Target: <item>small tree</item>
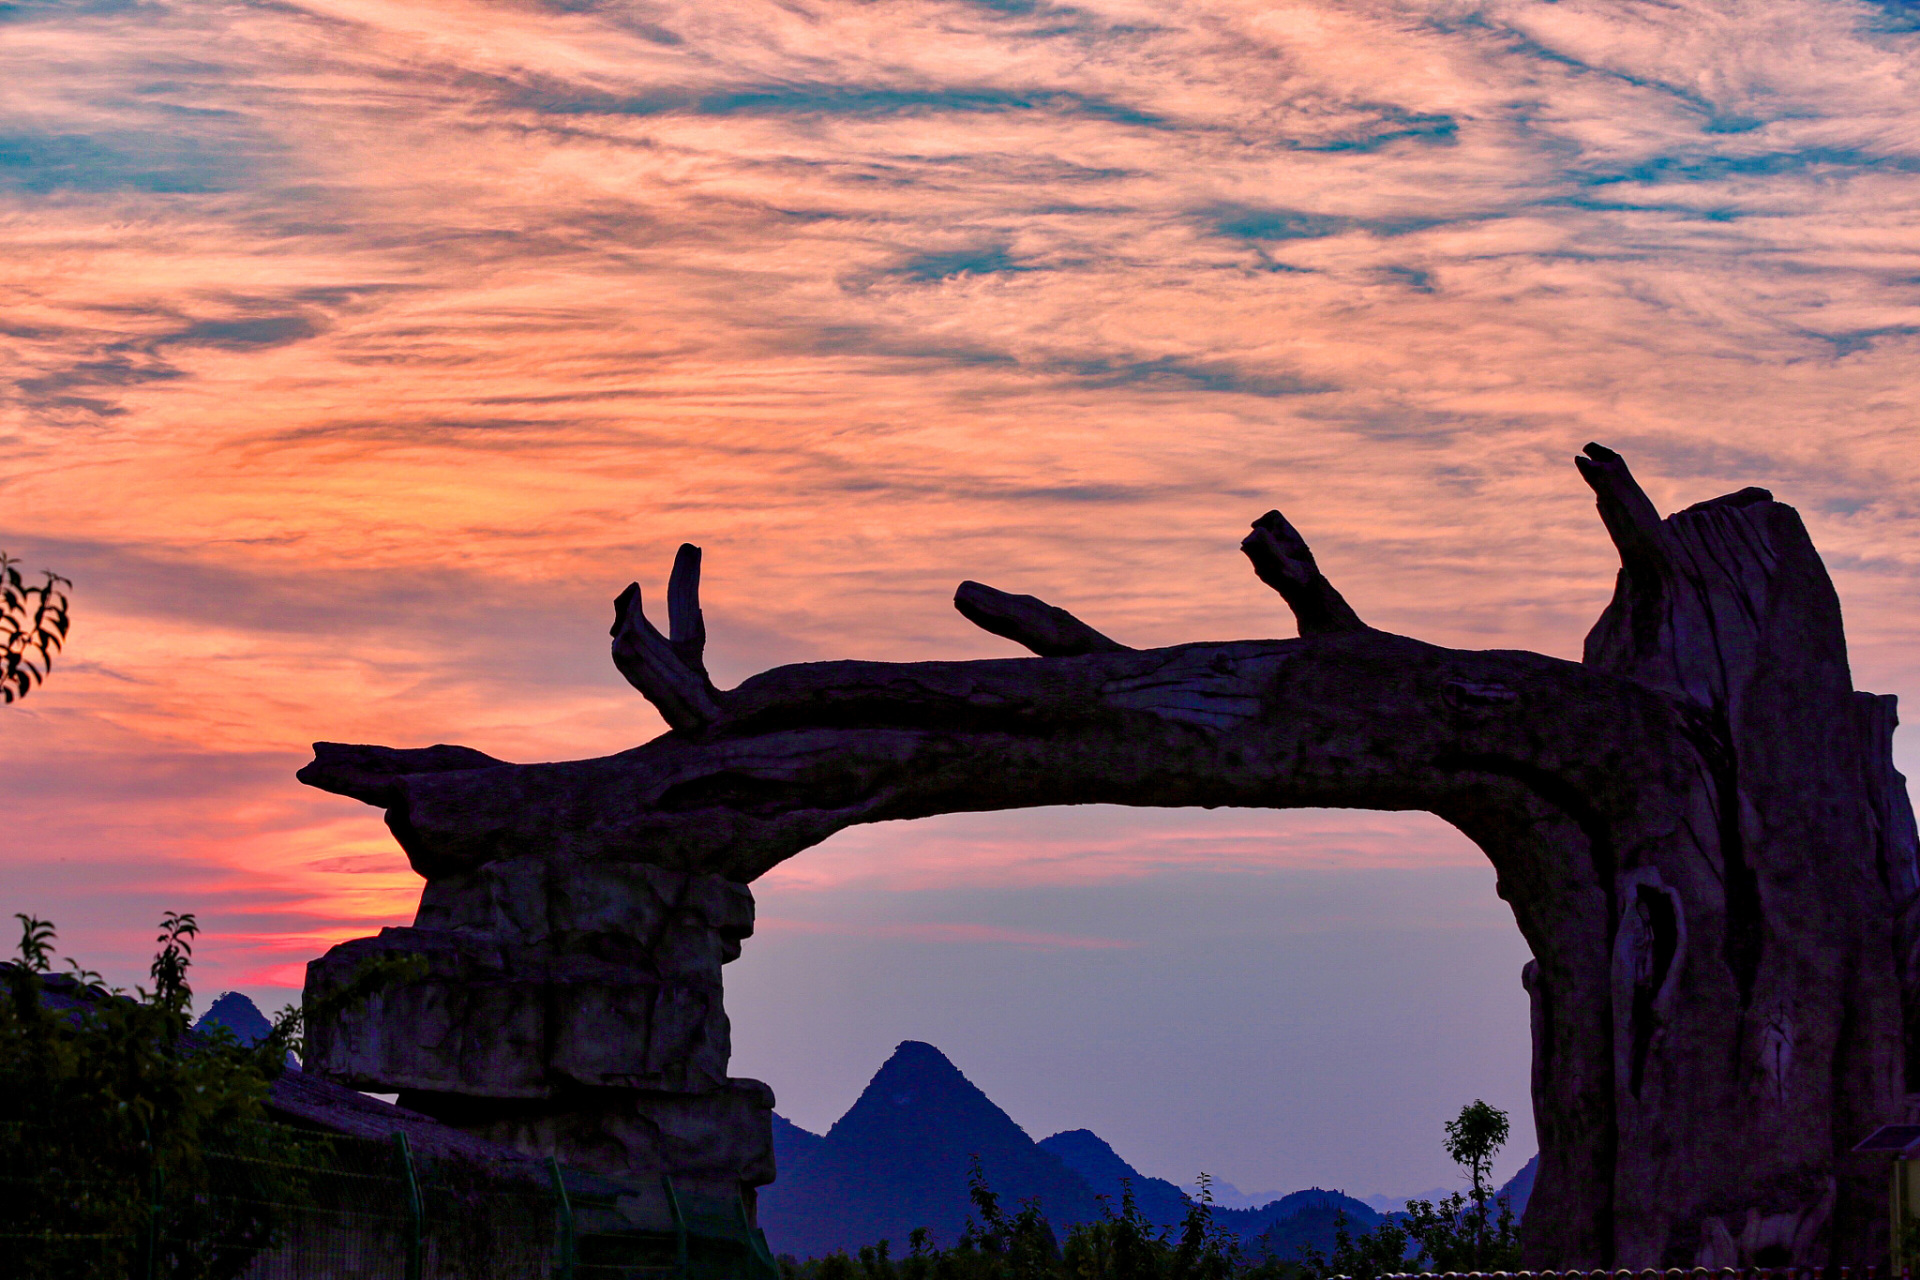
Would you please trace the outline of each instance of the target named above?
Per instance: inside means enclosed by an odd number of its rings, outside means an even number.
[[[1301,1249],[1301,1264],[1312,1280],[1343,1276],[1364,1280],[1417,1267],[1445,1272],[1512,1270],[1519,1268],[1518,1226],[1505,1197],[1489,1205],[1492,1160],[1511,1132],[1507,1114],[1477,1099],[1445,1126],[1444,1150],[1470,1174],[1471,1194],[1456,1192],[1436,1202],[1409,1200],[1404,1215],[1389,1216],[1370,1231],[1352,1234],[1343,1215],[1336,1221],[1334,1250],[1329,1256],[1310,1246]]]
[[[1480,1099],[1464,1106],[1457,1119],[1447,1122],[1445,1146],[1450,1158],[1469,1170],[1474,1204],[1484,1214],[1490,1189],[1488,1185],[1493,1157],[1505,1143],[1511,1131],[1507,1114]]]
[[[978,1253],[981,1272],[1010,1280],[1041,1280],[1052,1271],[1059,1252],[1053,1230],[1042,1214],[1037,1200],[1026,1200],[1011,1218],[1000,1207],[998,1195],[989,1185],[977,1156],[971,1158],[968,1176],[969,1197],[980,1218],[968,1217],[954,1252],[959,1254]]]
[[[1507,1114],[1477,1098],[1446,1124],[1445,1150],[1470,1175],[1471,1196],[1456,1192],[1436,1203],[1418,1200],[1408,1201],[1406,1231],[1420,1245],[1420,1256],[1438,1270],[1512,1270],[1519,1265],[1518,1225],[1504,1196],[1491,1206],[1490,1174],[1493,1159],[1510,1134]]]
[[[69,630],[68,598],[62,587],[72,587],[70,580],[46,570],[42,583],[30,586],[20,571],[17,562],[0,550],[0,701],[11,703],[26,696],[32,687],[44,681],[52,666],[52,654],[61,648]]]
[[[1175,1249],[1170,1276],[1173,1280],[1227,1280],[1239,1266],[1241,1259],[1237,1241],[1217,1224],[1213,1217],[1212,1177],[1203,1171],[1198,1178],[1199,1194],[1189,1200]]]
[[[1161,1270],[1161,1257],[1166,1253],[1165,1232],[1148,1220],[1138,1206],[1130,1179],[1123,1179],[1121,1205],[1117,1215],[1105,1196],[1098,1197],[1101,1219],[1073,1226],[1063,1250],[1064,1272],[1077,1280],[1157,1280]]]

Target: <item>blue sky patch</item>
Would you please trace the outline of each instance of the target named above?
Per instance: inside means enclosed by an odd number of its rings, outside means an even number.
[[[1354,219],[1286,209],[1228,205],[1207,210],[1203,215],[1220,233],[1250,240],[1273,241],[1322,238],[1338,234],[1356,224]]]
[[[235,186],[248,164],[236,152],[211,140],[183,134],[128,132],[100,135],[12,133],[0,134],[0,190],[42,194],[59,190],[106,191],[129,190],[162,193],[201,193],[225,190]]]
[[[910,258],[899,267],[896,273],[917,281],[935,281],[956,276],[980,275],[1029,270],[1011,257],[1005,245],[996,245],[951,251],[922,253]]]

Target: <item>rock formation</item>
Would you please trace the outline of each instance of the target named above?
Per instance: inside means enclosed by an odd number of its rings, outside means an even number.
[[[308,966],[308,1069],[363,1089],[399,1092],[401,1104],[496,1141],[604,1173],[668,1172],[682,1189],[726,1196],[772,1181],[771,1091],[759,1082],[726,1077],[731,1035],[722,1003],[721,969],[752,930],[753,902],[745,886],[715,875],[676,871],[640,862],[577,863],[522,857],[490,862],[428,882],[414,926],[344,943]]]
[[[1532,954],[1533,1094],[1542,1154],[1525,1230],[1529,1265],[1624,1268],[1884,1259],[1884,1170],[1848,1149],[1919,1090],[1920,920],[1913,814],[1890,754],[1894,700],[1852,690],[1837,597],[1796,511],[1751,488],[1660,518],[1616,454],[1592,445],[1578,462],[1623,565],[1580,664],[1525,652],[1454,651],[1370,628],[1319,571],[1305,542],[1277,511],[1261,517],[1242,548],[1296,616],[1300,637],[1131,650],[1044,602],[963,583],[955,602],[965,617],[1044,656],[971,662],[797,664],[719,691],[703,668],[697,549],[683,548],[668,591],[669,634],[648,624],[633,586],[616,601],[613,661],[669,721],[670,733],[608,759],[513,766],[460,747],[411,750],[319,744],[302,780],[377,805],[427,886],[417,927],[337,949],[311,970],[309,998],[350,987],[361,950],[426,957],[375,995],[315,1018],[316,1064],[515,1142],[594,1150],[634,1168],[688,1167],[765,1180],[762,1093],[726,1082],[718,965],[746,932],[746,882],[850,824],[944,813],[1077,803],[1425,809],[1456,825],[1485,851]]]

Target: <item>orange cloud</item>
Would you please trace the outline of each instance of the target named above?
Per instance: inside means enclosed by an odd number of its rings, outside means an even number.
[[[101,941],[134,928],[122,867],[172,908],[212,902],[230,923],[207,963],[291,982],[290,953],[409,915],[415,886],[372,813],[291,783],[308,740],[461,741],[512,759],[577,757],[625,748],[661,727],[605,662],[608,602],[631,577],[655,594],[678,541],[704,544],[715,669],[728,681],[789,659],[998,654],[946,604],[963,576],[1049,597],[1132,644],[1289,631],[1233,549],[1248,519],[1283,505],[1369,621],[1458,646],[1527,646],[1571,657],[1610,589],[1612,556],[1567,458],[1589,437],[1623,448],[1668,508],[1754,482],[1801,506],[1841,585],[1862,687],[1909,692],[1920,535],[1914,360],[1920,339],[1920,40],[1890,7],[1780,0],[1739,7],[1392,3],[1078,5],[672,3],[568,7],[339,1],[254,8],[153,4],[122,12],[21,5],[0,55],[0,214],[11,253],[0,273],[0,546],[76,578],[76,635],[51,684],[6,714],[0,762],[26,789],[8,865],[8,898],[51,902]],[[1163,866],[1470,858],[1448,834],[1400,817],[1231,821],[852,832],[783,871],[798,883],[1143,875]]]

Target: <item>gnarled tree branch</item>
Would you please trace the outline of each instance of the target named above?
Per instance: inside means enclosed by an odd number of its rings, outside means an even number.
[[[698,734],[723,718],[719,696],[704,668],[705,627],[698,600],[700,550],[684,543],[676,558],[668,592],[671,639],[661,634],[644,615],[640,585],[632,582],[615,601],[615,620],[611,629],[613,662],[627,680],[655,706],[673,730]]]
[[[426,748],[399,749],[375,745],[324,743],[313,743],[315,758],[295,774],[299,782],[386,808],[402,803],[403,793],[395,780],[408,776],[446,772],[462,772],[511,765],[469,747],[441,744]]]
[[[1068,656],[1100,652],[1120,652],[1128,648],[1092,628],[1068,612],[1032,596],[1009,594],[974,581],[963,581],[954,595],[954,607],[967,619],[988,632],[1012,640],[1040,656]]]
[[[1624,459],[1615,451],[1591,442],[1575,460],[1577,470],[1596,495],[1599,514],[1628,571],[1638,577],[1655,578],[1668,569],[1662,518],[1632,475]]]

